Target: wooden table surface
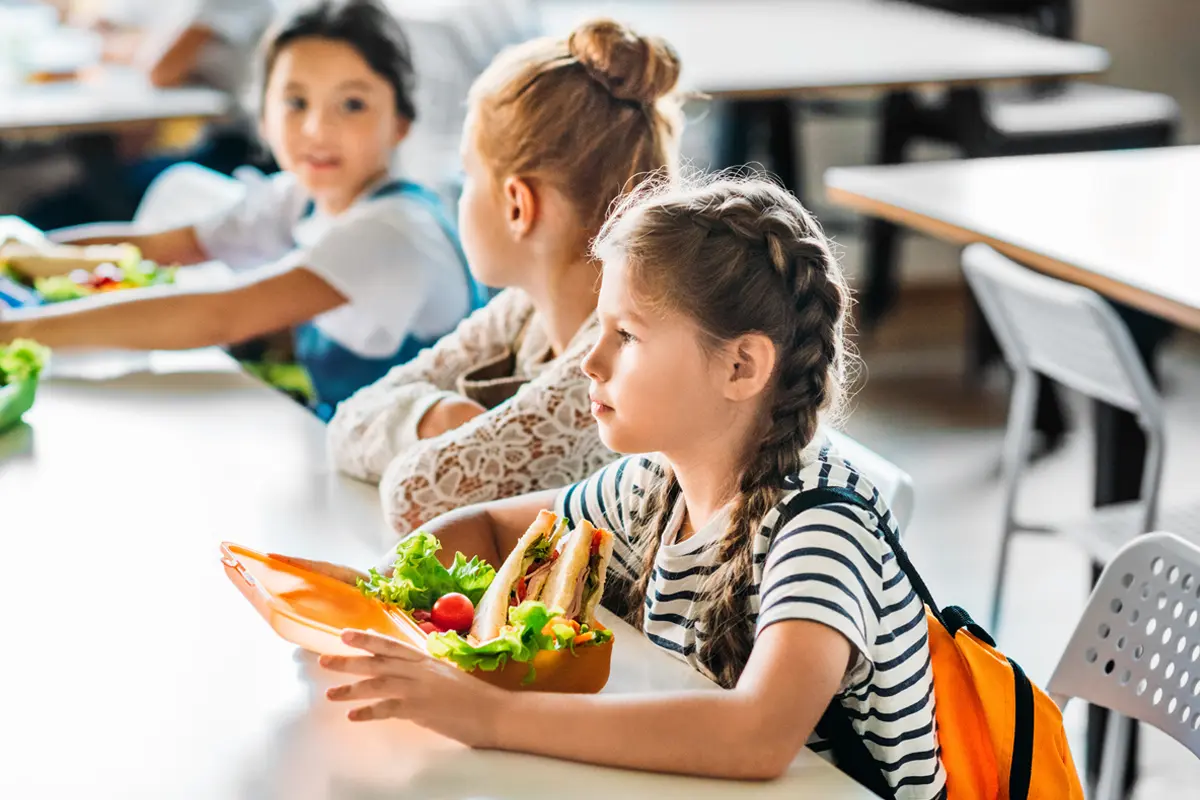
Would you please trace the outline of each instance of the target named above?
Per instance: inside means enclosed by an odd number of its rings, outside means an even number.
[[[1200,146],[909,164],[897,166],[829,169],[824,178],[830,202],[956,243],[985,242],[1014,259],[1047,273],[1094,289],[1106,296],[1200,331],[1200,262],[1195,235],[1200,213]]]
[[[627,0],[542,0],[539,7],[545,31],[564,36],[579,22],[602,14],[630,24],[640,33],[664,35],[679,51],[684,66],[682,80],[685,87],[724,97],[760,97],[790,95],[806,92],[950,85],[1050,77],[1082,76],[1103,72],[1110,60],[1100,47],[1051,39],[1002,25],[886,0]]]

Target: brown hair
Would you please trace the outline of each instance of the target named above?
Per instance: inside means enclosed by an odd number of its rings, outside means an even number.
[[[645,187],[627,198],[606,223],[593,248],[599,258],[624,258],[635,290],[642,298],[696,320],[710,348],[753,332],[765,334],[778,350],[771,389],[764,402],[758,447],[743,466],[729,530],[718,545],[718,568],[706,579],[702,593],[711,602],[698,625],[701,660],[725,687],[734,686],[749,656],[753,638],[746,603],[752,580],[752,540],[759,525],[780,498],[786,477],[797,474],[802,464],[802,452],[816,435],[820,416],[838,410],[844,398],[846,351],[843,339],[849,292],[839,266],[820,227],[794,196],[767,180],[738,180],[720,176],[694,188]],[[643,571],[630,599],[631,622],[641,624],[642,607],[665,524],[678,493],[678,485],[669,471],[648,498],[642,520]]]
[[[475,82],[468,99],[477,117],[476,145],[495,174],[531,176],[550,183],[571,201],[585,226],[589,238],[596,233],[613,202],[642,175],[675,168],[682,118],[680,97],[674,92],[681,66],[674,49],[661,38],[639,36],[613,20],[600,19],[581,24],[566,40],[543,38],[512,47],[501,53]]]

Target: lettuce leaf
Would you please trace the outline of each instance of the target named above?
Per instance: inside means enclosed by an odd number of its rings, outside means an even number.
[[[441,545],[433,535],[419,531],[403,539],[397,547],[391,576],[385,576],[372,568],[367,581],[359,580],[358,587],[365,595],[408,610],[418,609],[429,610],[437,599],[448,593],[459,592],[467,596],[475,606],[495,577],[495,569],[477,557],[468,560],[462,553],[456,553],[449,571],[435,557]]]
[[[562,615],[560,609],[551,609],[539,601],[526,601],[508,611],[508,624],[496,638],[475,645],[456,632],[432,634],[428,637],[427,650],[433,657],[448,659],[464,670],[493,671],[502,667],[510,660],[523,663],[530,662],[542,650],[574,649],[575,629],[569,625],[552,623]],[[595,630],[593,644],[602,644],[612,639],[612,632]],[[530,683],[536,675],[531,665],[524,682]]]
[[[35,379],[39,376],[49,357],[49,349],[31,340],[25,339],[16,339],[7,346],[0,346],[0,385]]]
[[[95,292],[92,288],[77,283],[68,276],[52,276],[34,279],[34,287],[46,302],[55,303],[78,299],[89,296]]]

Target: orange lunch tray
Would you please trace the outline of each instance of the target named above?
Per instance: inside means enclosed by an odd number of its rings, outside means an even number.
[[[371,630],[424,648],[428,637],[406,612],[363,595],[357,588],[320,573],[313,572],[250,549],[227,542],[221,545],[222,560],[227,576],[280,637],[307,650],[328,655],[362,655],[362,651],[342,643],[340,636],[345,629]],[[495,671],[474,670],[472,674],[489,683],[510,690],[526,689],[566,693],[597,693],[606,685],[611,669],[612,642],[603,645],[579,647],[574,653],[568,650],[538,652],[531,663],[536,673],[532,683],[524,683],[531,664],[511,661]]]

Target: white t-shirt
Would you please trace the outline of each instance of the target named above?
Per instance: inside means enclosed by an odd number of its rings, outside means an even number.
[[[385,358],[394,355],[409,334],[433,340],[452,330],[469,311],[470,291],[465,269],[455,247],[423,200],[404,194],[370,197],[386,180],[368,189],[347,211],[332,218],[317,211],[306,215],[310,199],[291,173],[281,173],[249,185],[245,198],[236,207],[195,225],[197,237],[206,254],[239,272],[251,269],[285,270],[302,267],[319,276],[348,299],[346,304],[315,317],[314,323],[329,337],[363,358]]]

